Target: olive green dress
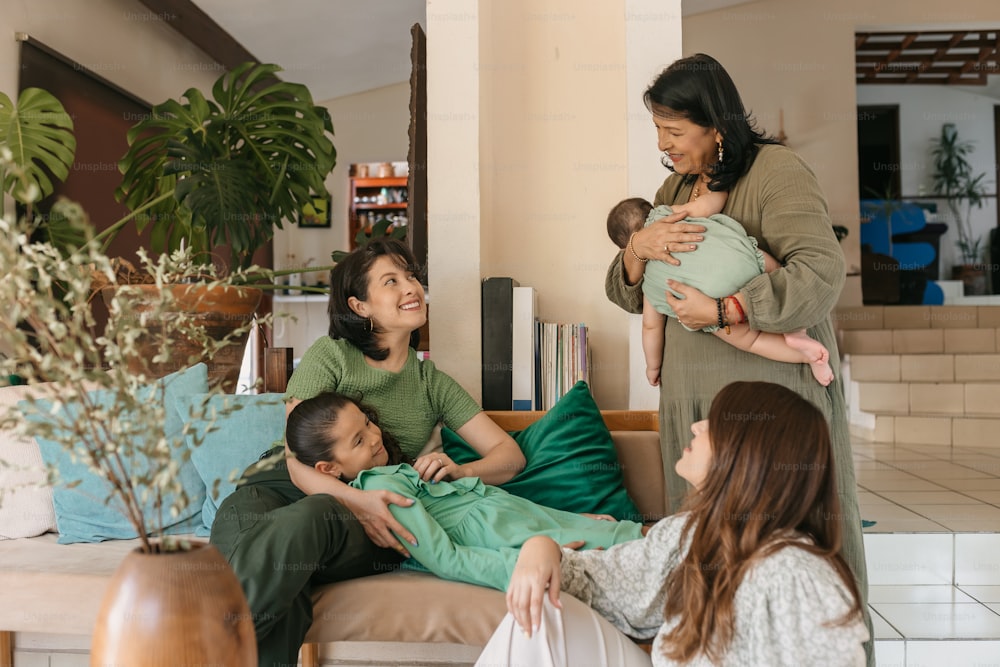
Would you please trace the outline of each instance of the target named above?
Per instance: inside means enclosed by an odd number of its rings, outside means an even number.
[[[671,506],[676,511],[688,487],[673,469],[690,437],[690,423],[706,418],[713,397],[723,386],[734,381],[770,381],[795,390],[820,408],[830,422],[840,500],[843,514],[844,556],[857,578],[864,598],[867,594],[867,578],[855,479],[838,348],[830,316],[845,281],[845,258],[833,231],[825,198],[811,169],[799,156],[781,145],[764,145],[748,172],[732,187],[722,213],[740,222],[749,236],[756,238],[760,248],[784,264],[779,270],[753,278],[739,291],[748,305],[747,312],[751,329],[781,333],[807,328],[808,334],[830,350],[830,365],[837,377],[825,388],[815,380],[808,365],[776,362],[736,348],[708,333],[687,331],[676,319],[667,318],[660,392],[660,430],[664,469]],[[607,298],[632,314],[642,312],[642,285],[628,286],[624,280],[622,252],[618,252],[606,276]],[[653,205],[687,203],[693,189],[678,175],[669,176],[657,192]],[[683,263],[685,254],[675,255]]]

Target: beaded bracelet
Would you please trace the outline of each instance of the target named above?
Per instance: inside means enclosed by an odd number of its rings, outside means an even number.
[[[718,316],[717,324],[720,329],[724,328],[728,336],[731,332],[730,325],[724,316],[723,298],[717,298],[715,299],[717,306],[717,318]]]
[[[628,241],[627,246],[629,250],[635,259],[643,263],[648,262],[648,259],[641,258],[635,251],[633,245],[633,238],[637,232],[633,232],[630,236]]]

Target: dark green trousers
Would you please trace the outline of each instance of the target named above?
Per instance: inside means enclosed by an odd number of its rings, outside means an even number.
[[[228,560],[242,585],[253,617],[257,640],[260,667],[284,667],[297,665],[299,648],[313,620],[312,595],[315,586],[385,572],[398,564],[402,559],[396,551],[377,547],[369,540],[357,518],[330,495],[306,496],[293,485],[282,467],[256,474],[244,480],[236,491],[223,501],[213,525],[210,540]]]

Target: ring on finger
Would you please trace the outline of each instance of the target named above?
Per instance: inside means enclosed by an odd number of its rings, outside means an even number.
[[[666,252],[668,252],[668,245],[665,244],[663,247],[663,251]]]

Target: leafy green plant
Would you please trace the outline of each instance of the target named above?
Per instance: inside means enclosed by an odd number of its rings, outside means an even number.
[[[47,241],[32,241],[37,223],[26,217],[14,222],[11,215],[0,217],[0,301],[6,308],[0,326],[0,377],[31,385],[53,383],[59,389],[47,391],[0,412],[0,427],[18,426],[26,435],[43,437],[57,443],[108,483],[112,493],[107,502],[115,504],[124,514],[149,554],[158,548],[151,538],[160,537],[160,551],[184,548],[183,542],[171,541],[163,531],[190,502],[177,475],[180,465],[190,454],[183,436],[167,438],[163,387],[135,368],[146,361],[140,341],[152,336],[159,342],[152,362],[168,361],[176,349],[167,342],[182,336],[197,343],[197,354],[181,360],[186,365],[209,359],[243,334],[252,324],[221,337],[196,316],[177,311],[173,290],[162,290],[154,301],[137,286],[123,286],[114,292],[106,325],[98,326],[87,303],[101,285],[114,281],[115,265],[92,236],[80,207],[65,209],[69,224],[81,230],[85,240],[80,246],[63,251]],[[189,249],[150,259],[141,251],[143,269],[157,284],[180,283],[196,279],[224,289],[236,290],[243,279],[239,270],[219,276],[211,265],[198,265]],[[20,182],[12,187],[31,191],[31,178],[10,161],[0,158],[0,167]],[[193,415],[210,423],[226,411],[215,415],[199,412]],[[57,471],[50,470],[50,483],[58,481]],[[204,434],[193,434],[194,442],[202,440]]]
[[[308,89],[304,85],[277,80],[278,65],[246,63],[221,76],[212,87],[212,101],[194,87],[183,94],[183,102],[171,98],[153,108],[151,116],[139,122],[128,132],[129,148],[120,163],[124,178],[115,195],[134,211],[144,211],[134,219],[140,230],[151,223],[154,252],[178,247],[183,240],[200,252],[211,252],[216,245],[227,244],[231,249],[231,266],[249,267],[254,251],[268,242],[285,219],[291,219],[318,194],[326,194],[325,179],[336,163],[336,151],[328,135],[334,132],[328,110],[314,105]]]
[[[38,88],[26,88],[19,95],[15,105],[5,93],[0,92],[0,144],[5,152],[5,165],[2,169],[2,190],[20,204],[30,208],[36,200],[50,195],[54,188],[52,177],[62,182],[67,177],[75,156],[76,143],[72,120],[58,99],[48,92]],[[4,214],[4,203],[0,199],[0,215]]]
[[[944,198],[955,222],[958,235],[957,244],[964,264],[975,264],[981,257],[981,237],[973,237],[971,218],[973,207],[981,208],[986,194],[986,173],[974,174],[967,156],[974,151],[974,142],[959,139],[957,127],[952,123],[944,123],[942,127],[940,136],[932,140],[931,154],[934,162],[934,170],[932,174],[934,193]]]
[[[389,238],[401,240],[406,237],[407,230],[407,226],[394,226],[390,219],[383,217],[378,220],[368,229],[362,228],[357,234],[355,238],[355,244],[358,248],[366,246],[373,238]],[[340,262],[349,254],[348,251],[338,250],[331,253],[331,259],[335,262]]]

